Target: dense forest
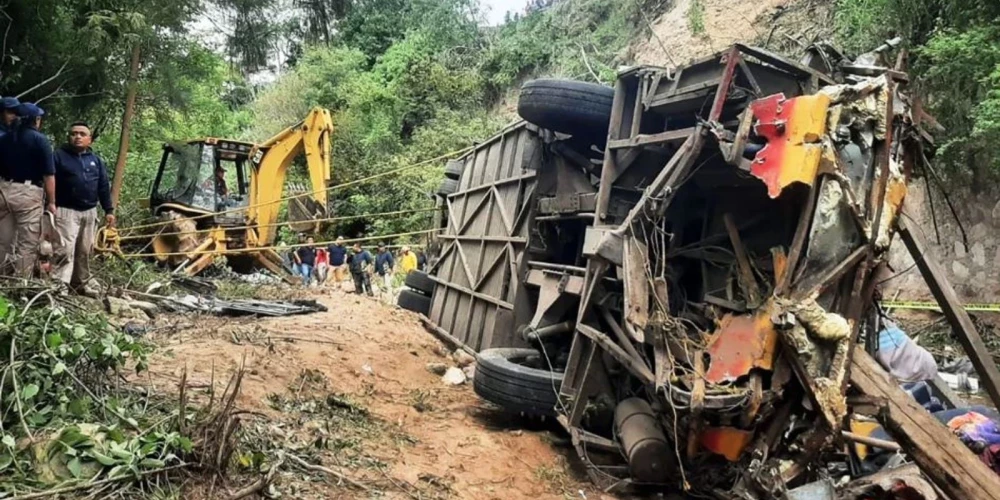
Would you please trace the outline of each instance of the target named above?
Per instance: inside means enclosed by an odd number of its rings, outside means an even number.
[[[44,130],[58,140],[67,123],[83,118],[94,125],[98,150],[114,165],[132,57],[138,55],[136,116],[132,124],[122,213],[133,222],[144,215],[133,203],[147,195],[163,142],[202,136],[234,137],[259,141],[303,117],[313,105],[333,110],[336,128],[333,144],[334,181],[341,182],[429,159],[486,138],[513,117],[510,104],[519,83],[532,75],[554,75],[610,83],[619,65],[628,64],[626,47],[635,39],[648,36],[648,19],[672,7],[668,0],[535,0],[500,26],[485,26],[478,0],[180,0],[162,3],[139,0],[12,0],[1,11],[7,21],[0,63],[0,93],[40,102],[50,112]],[[1000,10],[1000,4],[991,0],[836,0],[836,44],[855,55],[898,35],[904,38],[913,74],[932,111],[947,129],[937,160],[947,173],[982,187],[1000,161]],[[342,216],[427,207],[443,166],[430,165],[374,183],[357,185],[334,194],[334,211]],[[331,230],[348,234],[385,234],[426,223],[426,212],[405,217],[357,221]],[[702,8],[700,0],[693,1],[688,21],[695,23]]]

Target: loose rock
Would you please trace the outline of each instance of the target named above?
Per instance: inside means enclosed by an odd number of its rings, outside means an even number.
[[[441,380],[447,385],[456,386],[464,384],[466,381],[466,376],[464,372],[458,368],[452,367],[447,369],[447,370]]]
[[[436,375],[441,376],[447,372],[449,367],[443,363],[436,363],[432,362],[427,364],[426,367],[427,371]]]

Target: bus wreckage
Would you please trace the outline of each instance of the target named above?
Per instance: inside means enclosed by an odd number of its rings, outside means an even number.
[[[524,119],[447,167],[452,179],[442,186],[441,254],[431,272],[407,283],[426,300],[419,308],[430,330],[479,355],[474,383],[478,395],[511,411],[554,416],[566,430],[593,479],[604,486],[739,499],[1000,498],[1000,480],[969,448],[903,389],[875,359],[886,317],[879,305],[879,281],[887,275],[887,251],[894,238],[907,246],[995,404],[1000,400],[997,369],[937,264],[928,258],[903,209],[908,180],[924,166],[933,141],[923,127],[937,125],[909,92],[901,62],[887,62],[892,43],[852,62],[825,44],[814,48],[799,62],[742,44],[682,68],[636,67],[621,72],[613,89],[577,82],[539,79],[524,85],[518,111]],[[955,408],[961,401],[941,395]]]

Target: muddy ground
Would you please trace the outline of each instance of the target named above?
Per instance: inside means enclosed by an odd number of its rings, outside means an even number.
[[[470,383],[452,388],[426,369],[428,363],[453,363],[446,348],[422,328],[415,314],[369,299],[332,290],[315,295],[330,311],[286,318],[242,319],[203,317],[167,317],[158,319],[162,329],[148,337],[159,347],[150,360],[150,375],[137,377],[136,383],[152,384],[157,391],[175,393],[186,369],[188,393],[204,405],[212,385],[221,394],[229,377],[245,362],[245,376],[238,401],[244,426],[241,448],[234,459],[243,472],[227,484],[190,486],[184,497],[224,498],[240,484],[251,481],[259,464],[272,462],[282,454],[293,454],[309,463],[333,469],[358,482],[354,487],[286,460],[276,479],[275,490],[284,498],[416,498],[501,499],[612,498],[593,489],[574,462],[572,450],[554,422],[531,421],[505,414],[476,397]]]

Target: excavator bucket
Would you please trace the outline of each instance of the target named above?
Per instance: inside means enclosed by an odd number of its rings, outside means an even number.
[[[306,184],[296,183],[288,183],[286,189],[285,196],[289,198],[288,205],[288,215],[289,227],[295,232],[317,232],[322,228],[328,215],[328,209],[317,201],[312,194],[312,190]]]

